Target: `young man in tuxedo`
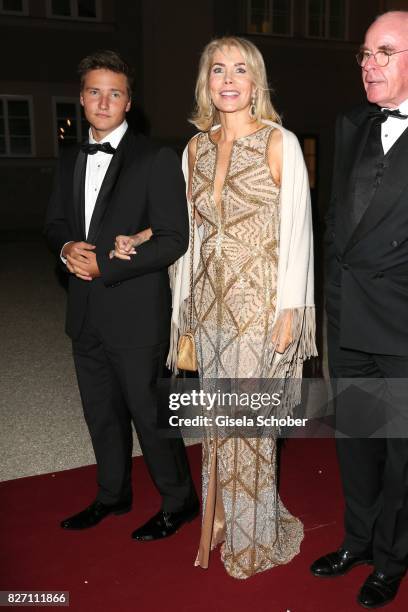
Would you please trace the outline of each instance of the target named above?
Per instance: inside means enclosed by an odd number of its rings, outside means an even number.
[[[332,199],[327,219],[327,299],[329,362],[332,377],[336,379],[361,378],[371,386],[380,384],[392,408],[388,415],[402,426],[392,429],[394,423],[390,419],[376,437],[369,438],[375,431],[377,417],[386,415],[384,403],[377,412],[378,394],[366,402],[366,394],[344,393],[337,397],[337,418],[352,429],[351,437],[338,436],[337,447],[346,505],[345,516],[345,536],[341,548],[318,559],[310,569],[318,577],[339,577],[359,564],[373,564],[372,569],[359,592],[357,601],[368,610],[385,605],[395,598],[408,562],[408,444],[406,380],[408,375],[408,12],[399,11],[382,14],[369,28],[357,58],[368,102],[339,118],[337,125]]]
[[[188,220],[184,182],[178,158],[169,148],[157,148],[143,136],[132,132],[127,125],[126,116],[131,104],[131,76],[128,66],[116,52],[102,51],[84,58],[78,67],[81,81],[80,101],[90,126],[89,142],[64,152],[59,161],[46,219],[45,232],[50,247],[63,262],[69,277],[66,331],[72,340],[75,365],[85,418],[91,437],[97,464],[97,493],[95,501],[84,510],[61,522],[63,529],[86,529],[97,524],[108,515],[129,512],[132,504],[131,470],[133,421],[149,472],[162,498],[161,510],[131,535],[136,540],[153,540],[171,535],[184,523],[198,515],[199,507],[182,440],[160,437],[157,425],[157,379],[161,376],[169,337],[171,300],[167,267],[184,253],[188,244]],[[127,260],[109,257],[117,235],[139,233],[150,226],[154,234]]]

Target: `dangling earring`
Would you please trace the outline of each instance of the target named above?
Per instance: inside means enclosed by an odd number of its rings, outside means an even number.
[[[256,108],[255,104],[256,100],[255,95],[253,95],[251,101],[251,105],[249,109],[249,114],[252,120],[256,118]]]

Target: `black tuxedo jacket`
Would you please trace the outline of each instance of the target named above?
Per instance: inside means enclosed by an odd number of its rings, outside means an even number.
[[[372,353],[408,356],[408,128],[394,145],[395,149],[382,181],[359,223],[354,228],[350,222],[356,167],[367,140],[370,123],[366,116],[373,111],[373,105],[365,104],[338,118],[336,128],[336,139],[332,197],[326,220],[326,302],[329,322],[339,328],[340,346]]]
[[[171,149],[157,147],[141,135],[137,135],[127,129],[111,161],[98,195],[87,238],[85,238],[84,203],[86,161],[87,157],[78,146],[64,153],[59,162],[46,218],[45,232],[48,243],[58,258],[65,242],[83,240],[96,245],[96,255],[101,277],[88,282],[70,274],[67,306],[66,331],[74,340],[78,338],[86,315],[108,345],[122,348],[149,346],[168,340],[171,302],[167,267],[186,251],[188,244],[188,219],[184,181],[178,157]],[[113,248],[115,236],[133,234],[148,227],[152,227],[153,235],[149,241],[137,247],[137,253],[128,261],[109,258],[108,253]]]

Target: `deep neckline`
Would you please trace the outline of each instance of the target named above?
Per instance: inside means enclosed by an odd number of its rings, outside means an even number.
[[[242,136],[231,141],[233,146],[236,142],[238,142],[246,138],[248,138],[260,132],[265,129],[273,126],[268,125],[264,125],[249,134]],[[214,141],[211,136],[211,131],[210,129],[207,133],[209,141],[215,146],[218,147],[219,143]]]
[[[215,182],[217,174],[217,169],[219,153],[219,143],[214,142],[211,137],[210,131],[207,132],[207,136],[210,143],[214,146],[215,154],[215,161],[212,179],[211,198],[216,209],[221,219],[223,215],[223,200],[222,195],[226,186],[229,173],[231,168],[234,150],[240,140],[246,139],[268,128],[274,129],[274,126],[267,125],[266,123],[252,133],[240,137],[231,141],[231,150],[229,156],[226,173],[221,186],[219,203],[215,197]]]

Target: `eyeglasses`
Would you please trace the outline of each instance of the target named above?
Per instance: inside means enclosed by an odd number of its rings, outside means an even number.
[[[408,49],[392,52],[380,50],[375,53],[373,53],[367,50],[362,50],[357,53],[355,57],[359,66],[364,67],[367,63],[371,56],[373,56],[376,63],[380,67],[384,67],[388,65],[391,56],[397,54],[408,51]]]

